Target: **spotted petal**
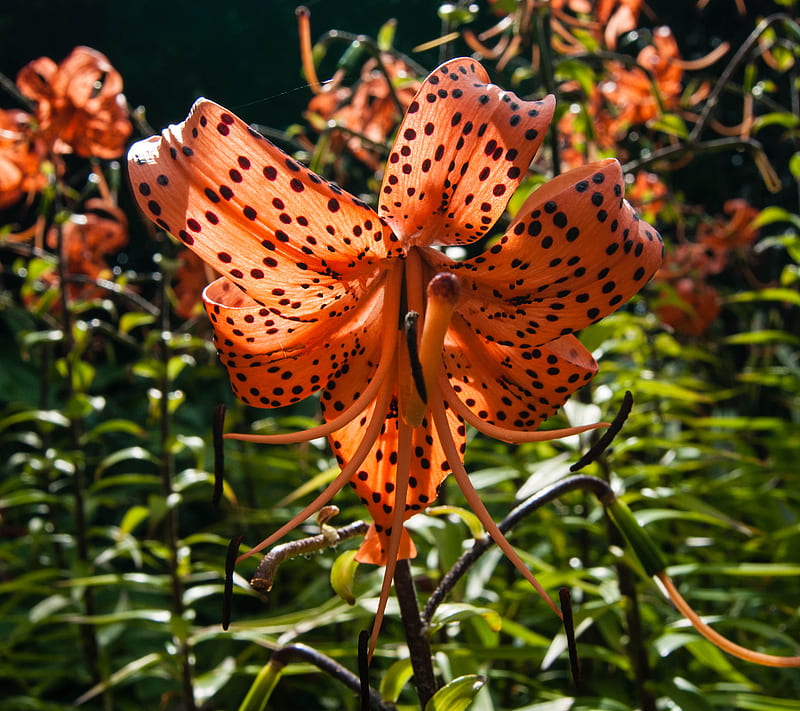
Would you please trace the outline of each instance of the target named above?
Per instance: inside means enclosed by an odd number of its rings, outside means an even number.
[[[212,102],[200,98],[182,124],[168,128],[162,135],[135,144],[129,152],[129,169],[133,191],[143,211],[163,229],[176,236],[215,269],[243,288],[252,299],[286,317],[318,316],[342,300],[351,300],[365,273],[392,250],[393,235],[368,206],[302,166],[233,115]]]
[[[456,395],[480,420],[509,430],[528,431],[536,429],[559,409],[571,394],[591,379],[597,371],[597,365],[590,353],[574,336],[568,335],[536,348],[520,349],[486,341],[473,333],[463,320],[457,318],[452,325],[445,347],[444,358],[445,372]]]
[[[373,326],[375,319],[379,317],[382,294],[377,290],[361,302],[360,306],[346,318],[297,321],[283,319],[251,299],[226,278],[221,277],[206,288],[203,299],[214,330],[214,340],[221,361],[227,369],[233,391],[245,404],[257,407],[279,407],[297,402],[328,385],[340,371],[354,370],[366,383],[377,366],[381,343],[381,332]],[[342,409],[335,400],[331,405],[336,412]]]
[[[542,140],[554,110],[553,96],[540,101],[524,101],[488,82],[488,75],[481,65],[471,59],[459,58],[443,64],[428,77],[408,109],[390,154],[380,194],[379,213],[405,242],[420,245],[470,243],[484,236],[504,211],[508,200],[520,182]]]
[[[621,168],[616,160],[611,159],[560,175],[534,192],[528,199],[503,237],[483,255],[457,263],[442,262],[444,267],[462,273],[470,293],[458,310],[472,330],[487,340],[521,348],[535,347],[582,328],[611,313],[642,288],[661,263],[664,246],[656,230],[640,220],[624,198]]]
[[[395,494],[398,476],[403,475],[398,470],[398,414],[396,397],[392,402],[378,436],[369,453],[351,480],[351,486],[369,511],[374,523],[358,554],[359,561],[381,565],[385,564],[395,505]],[[450,466],[444,454],[438,437],[433,436],[432,423],[425,417],[421,425],[412,431],[410,467],[408,473],[408,495],[405,505],[405,520],[427,507],[436,499],[438,487],[450,472]],[[330,436],[329,441],[340,466],[345,466],[362,441],[364,429],[374,410],[374,403],[364,411],[361,416]],[[345,375],[335,387],[336,397],[348,403],[364,385],[359,379]],[[453,436],[463,456],[465,444],[465,426],[454,412],[448,410],[448,420]],[[399,559],[415,557],[414,545],[407,533],[402,532]],[[335,415],[323,397],[321,401],[326,420]]]

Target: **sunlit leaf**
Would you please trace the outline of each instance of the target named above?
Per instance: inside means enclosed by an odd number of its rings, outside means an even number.
[[[449,623],[461,621],[475,616],[479,616],[485,619],[492,631],[497,632],[502,628],[502,618],[496,611],[488,608],[478,607],[464,603],[450,603],[439,606],[430,624],[430,629],[432,633],[440,629]]]
[[[382,698],[390,702],[396,702],[398,699],[402,690],[413,675],[413,668],[410,659],[402,659],[393,663],[386,672],[382,675],[379,692]]]
[[[464,675],[453,680],[440,689],[436,693],[425,706],[425,711],[465,711],[471,704],[477,694],[486,683],[485,677],[474,675]]]

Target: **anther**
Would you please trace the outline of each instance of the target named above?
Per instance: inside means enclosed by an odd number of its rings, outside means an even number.
[[[427,404],[427,392],[420,360],[417,339],[417,326],[419,318],[419,314],[415,311],[410,311],[405,315],[404,326],[409,357],[409,364],[415,388],[419,397],[423,403]]]

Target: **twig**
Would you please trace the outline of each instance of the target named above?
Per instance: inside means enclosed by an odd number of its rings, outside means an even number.
[[[274,577],[278,567],[284,561],[300,555],[304,555],[332,547],[349,538],[360,535],[364,535],[370,526],[365,521],[356,521],[338,529],[327,525],[322,526],[323,532],[318,535],[288,542],[274,547],[264,557],[258,566],[250,582],[253,588],[260,591],[267,592],[272,588]]]
[[[688,140],[689,144],[696,144],[716,105],[723,90],[730,80],[734,73],[752,50],[761,35],[775,23],[792,20],[786,13],[777,13],[767,17],[756,26],[731,59],[716,82],[703,107],[700,117],[690,133]]]
[[[213,419],[213,438],[214,460],[214,483],[212,495],[212,502],[215,506],[219,505],[224,489],[224,479],[225,475],[224,466],[224,446],[223,431],[226,409],[224,404],[220,403],[215,407]]]
[[[297,643],[280,648],[273,653],[271,663],[284,666],[294,661],[301,661],[310,663],[351,689],[357,694],[361,694],[361,679],[336,661],[316,650],[301,643]],[[394,704],[384,702],[379,693],[369,686],[369,706],[376,711],[396,711]]]
[[[68,402],[76,395],[73,362],[75,347],[67,280],[67,269],[66,248],[62,223],[56,219],[55,224],[57,239],[57,271],[59,279],[59,289],[63,352],[62,356],[65,368],[66,391]],[[80,459],[76,459],[71,480],[73,497],[77,555],[81,564],[88,567],[90,563],[87,518],[85,495],[85,463]],[[95,628],[92,624],[81,624],[80,631],[83,652],[93,684],[100,683],[103,679],[100,667],[99,648]],[[80,452],[81,430],[80,421],[77,416],[71,416],[69,429],[72,447],[75,452]],[[90,620],[96,612],[92,586],[85,586],[81,595],[86,617]],[[60,197],[56,196],[56,213],[60,205]]]
[[[626,163],[622,168],[625,173],[635,172],[645,166],[663,160],[672,159],[690,153],[701,154],[740,149],[748,151],[756,164],[768,189],[772,192],[776,192],[780,187],[780,180],[767,160],[766,155],[760,142],[752,138],[728,137],[696,143],[677,143],[652,152],[641,158]]]
[[[171,437],[169,392],[172,386],[170,381],[168,364],[171,356],[170,348],[167,338],[163,335],[169,333],[169,314],[167,306],[166,286],[167,280],[163,273],[159,282],[160,329],[162,335],[157,344],[158,356],[161,363],[161,377],[158,386],[160,391],[159,414],[159,436],[161,492],[166,505],[165,522],[165,542],[168,552],[167,560],[169,573],[172,608],[171,613],[175,619],[183,618],[185,611],[183,582],[179,568],[179,546],[180,542],[178,512],[176,505],[171,502],[174,491],[172,480],[174,472],[174,461],[170,446]],[[186,635],[173,634],[173,641],[176,646],[180,670],[184,711],[194,711],[196,707],[193,684],[193,657],[189,641]]]
[[[549,5],[544,4],[536,16],[536,28],[541,61],[541,69],[542,79],[547,93],[556,96],[556,91],[553,62],[551,51],[551,15]],[[554,177],[561,173],[558,129],[556,121],[550,121],[549,132]]]

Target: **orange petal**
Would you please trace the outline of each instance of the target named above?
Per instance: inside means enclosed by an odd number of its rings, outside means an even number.
[[[244,288],[253,299],[286,315],[316,314],[334,305],[348,288],[358,288],[368,266],[387,255],[395,237],[366,204],[303,167],[232,114],[212,102],[200,98],[194,105],[186,121],[132,147],[129,153],[129,170],[133,191],[142,210],[163,229],[179,238],[213,268]]]
[[[531,348],[580,329],[613,312],[640,290],[661,264],[664,244],[656,230],[640,220],[624,198],[621,167],[615,159],[580,167],[557,177],[533,193],[518,213],[517,218],[497,244],[478,257],[458,263],[442,263],[442,267],[456,270],[472,292],[458,309],[470,328],[487,340],[521,348]]]
[[[553,113],[555,103],[552,96],[536,102],[522,101],[514,94],[488,83],[488,75],[481,65],[471,59],[459,58],[443,64],[429,76],[409,106],[390,154],[381,190],[379,212],[405,242],[419,245],[470,243],[485,235],[503,212],[508,200],[520,182],[543,138]]]
[[[590,353],[574,336],[564,336],[545,345],[529,349],[520,349],[485,341],[476,335],[461,320],[455,319],[445,345],[444,362],[445,371],[455,393],[482,421],[511,430],[534,430],[555,413],[573,393],[592,378],[597,371],[597,365]]]
[[[366,539],[358,555],[358,561],[381,565],[386,564],[389,538],[391,534],[394,511],[396,482],[401,473],[397,472],[399,427],[396,397],[391,404],[381,431],[369,453],[351,480],[351,486],[372,515],[379,544],[377,546],[372,538]],[[425,417],[421,426],[412,429],[408,487],[404,520],[429,506],[436,498],[438,487],[451,470],[438,439],[433,436],[431,422]],[[374,405],[363,412],[361,417],[329,436],[330,444],[341,466],[345,466],[361,442],[364,426],[374,412]],[[455,440],[463,453],[465,438],[465,427],[456,414],[448,410],[448,421]],[[358,379],[345,376],[339,384],[343,391],[350,392],[359,387]],[[412,550],[401,537],[400,558],[411,557]],[[348,397],[337,389],[337,396],[347,402]]]
[[[329,384],[337,372],[343,370],[357,372],[365,384],[377,366],[381,347],[380,330],[370,326],[379,317],[380,293],[374,294],[359,304],[354,301],[351,313],[335,318],[304,320],[286,320],[251,299],[226,278],[222,277],[207,287],[202,297],[214,330],[214,340],[221,360],[227,369],[234,393],[246,404],[257,407],[278,407],[297,402]]]
[[[51,83],[58,69],[56,63],[48,57],[41,57],[26,64],[19,72],[16,78],[16,84],[23,95],[36,102],[49,101],[52,97],[53,90]]]

